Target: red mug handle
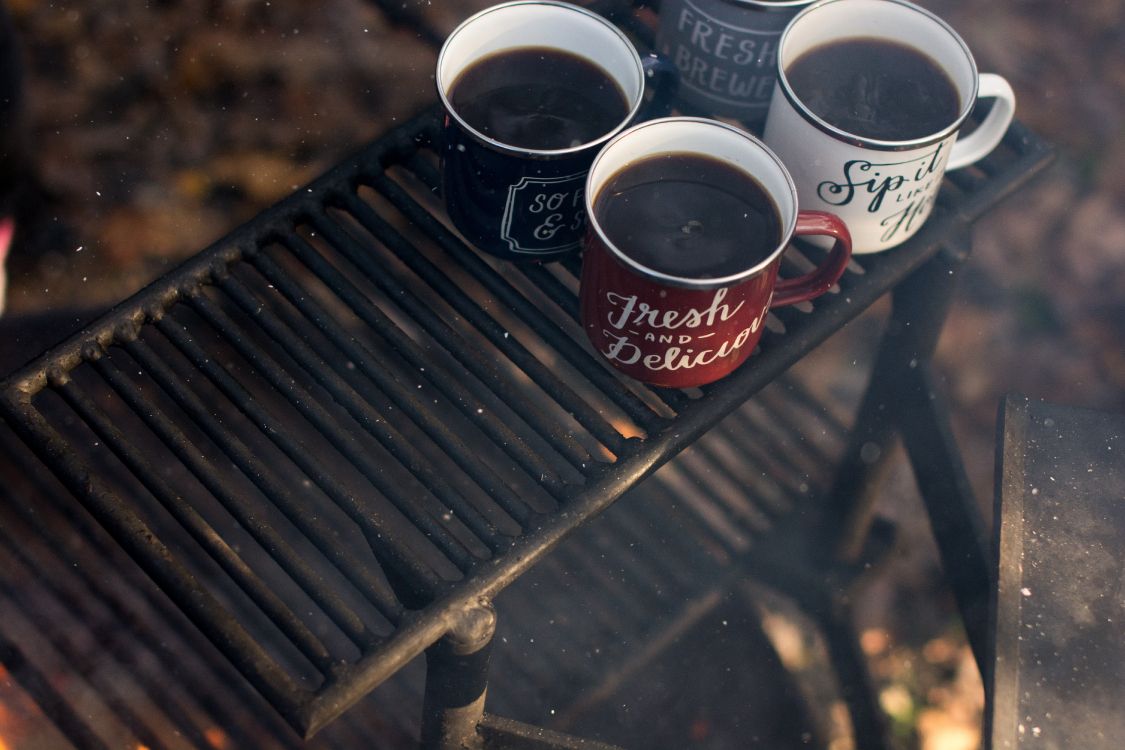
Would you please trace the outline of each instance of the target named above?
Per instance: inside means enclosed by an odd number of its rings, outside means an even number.
[[[794,236],[813,235],[823,235],[833,237],[835,241],[830,253],[817,268],[796,278],[778,280],[770,308],[793,304],[815,298],[829,290],[842,275],[851,258],[851,236],[843,220],[833,214],[819,211],[802,211],[798,213]]]

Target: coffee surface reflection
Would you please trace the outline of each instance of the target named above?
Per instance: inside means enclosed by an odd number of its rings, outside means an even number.
[[[694,279],[723,278],[751,269],[777,249],[782,231],[779,211],[766,191],[751,175],[723,161],[699,154],[672,153],[649,156],[630,164],[610,177],[594,200],[593,211],[607,238],[623,253],[649,269],[672,276]]]
[[[882,141],[906,141],[926,137],[943,130],[957,119],[962,105],[956,86],[938,64],[923,53],[909,46],[885,39],[853,38],[820,45],[804,53],[786,67],[786,74],[794,92],[805,106],[824,121],[850,134]]]
[[[509,146],[543,151],[569,149],[596,140],[619,125],[629,113],[627,97],[613,78],[590,61],[558,49],[530,47],[510,49],[485,57],[468,67],[451,86],[451,100],[455,109],[465,122],[480,133]]]

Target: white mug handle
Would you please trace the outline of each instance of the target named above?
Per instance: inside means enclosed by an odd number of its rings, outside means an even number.
[[[947,170],[957,169],[972,164],[986,156],[1000,143],[1014,116],[1015,106],[1015,94],[1009,83],[1000,75],[985,73],[979,75],[978,99],[991,97],[997,99],[983,122],[970,134],[963,139],[958,139],[955,143],[946,166]]]

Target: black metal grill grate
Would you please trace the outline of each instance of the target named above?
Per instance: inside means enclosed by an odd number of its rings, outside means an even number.
[[[577,262],[521,267],[488,261],[463,244],[442,219],[434,150],[437,116],[433,111],[396,130],[3,382],[3,415],[148,574],[296,729],[311,735],[437,640],[464,604],[499,593],[568,534],[695,440],[925,261],[1047,161],[1047,148],[1019,124],[999,150],[978,166],[950,174],[935,214],[907,248],[854,263],[837,289],[817,302],[772,315],[759,352],[739,372],[717,385],[690,392],[655,390],[618,378],[589,350],[576,321]],[[684,522],[703,525],[719,551],[764,519],[749,505]],[[644,573],[674,581],[675,568]]]

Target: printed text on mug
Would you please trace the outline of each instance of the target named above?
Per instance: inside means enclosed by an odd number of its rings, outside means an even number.
[[[843,165],[840,181],[824,180],[817,186],[817,194],[820,199],[833,206],[846,206],[856,200],[867,201],[866,212],[873,214],[890,211],[879,223],[885,229],[880,241],[890,241],[900,232],[908,232],[915,220],[919,220],[927,214],[940,181],[947,155],[946,143],[942,143],[933,151],[906,161],[877,163],[864,159],[850,160]]]
[[[609,345],[601,353],[612,361],[625,365],[641,364],[650,371],[672,371],[704,366],[737,352],[761,326],[769,309],[769,303],[749,325],[726,340],[716,340],[715,324],[730,320],[743,307],[745,299],[732,306],[724,302],[729,289],[717,289],[708,306],[703,308],[675,309],[662,309],[640,300],[637,295],[625,295],[610,291],[605,293],[605,299],[612,309],[604,321],[611,327],[601,330]]]
[[[585,226],[584,193],[585,173],[556,178],[524,178],[510,188],[502,223],[502,235],[513,251],[533,254],[557,251],[577,246]]]
[[[740,28],[723,22],[709,15],[689,0],[685,1],[676,18],[676,40],[666,51],[680,72],[680,85],[698,92],[709,98],[734,104],[764,107],[768,105],[775,78],[774,69],[776,63],[778,31],[764,32]]]

